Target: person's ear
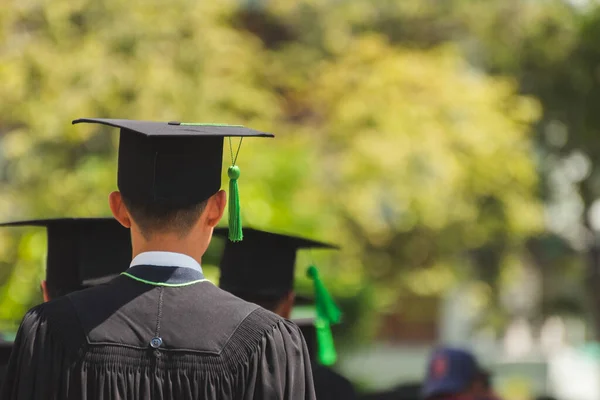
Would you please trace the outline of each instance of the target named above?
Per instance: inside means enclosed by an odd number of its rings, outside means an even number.
[[[123,201],[121,193],[118,191],[112,191],[109,196],[109,205],[112,213],[116,220],[122,225],[127,228],[131,228],[131,219]]]
[[[50,296],[48,292],[46,280],[42,280],[40,285],[44,302],[46,302],[50,301]]]
[[[208,202],[204,211],[206,224],[212,228],[214,228],[219,222],[223,216],[227,200],[227,196],[225,191],[221,190],[209,198]]]

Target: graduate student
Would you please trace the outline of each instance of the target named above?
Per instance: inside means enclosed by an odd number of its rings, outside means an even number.
[[[72,292],[107,282],[128,268],[132,253],[130,231],[113,218],[57,218],[1,223],[0,227],[46,227],[47,235],[46,278],[40,283],[44,302]]]
[[[81,119],[73,123],[94,123],[120,128],[118,191],[110,194],[109,205],[117,221],[131,230],[133,259],[126,271],[105,285],[68,294],[36,307],[29,311],[22,322],[11,359],[8,384],[3,387],[2,399],[254,399],[315,399],[308,352],[300,331],[294,324],[253,304],[245,302],[218,288],[204,278],[201,266],[202,256],[224,211],[227,196],[220,189],[224,137],[273,136],[237,126],[94,119]],[[228,173],[234,189],[240,171],[232,165]],[[233,240],[242,240],[242,232],[235,223],[229,236]]]
[[[294,288],[294,277],[297,251],[304,249],[335,249],[336,246],[298,237],[247,228],[244,231],[244,241],[236,243],[228,241],[225,245],[220,264],[221,274],[219,284],[221,288],[245,300],[259,305],[289,320],[296,303]],[[316,395],[318,400],[337,399],[351,400],[356,397],[353,387],[348,380],[327,366],[320,364],[317,356],[316,323],[315,318],[306,318],[301,320],[294,320],[302,329],[311,354],[313,375]],[[215,234],[222,237],[227,237],[227,229],[217,228]],[[307,299],[302,299],[303,306],[307,306]]]
[[[40,284],[44,302],[72,292],[107,282],[120,273],[126,270],[131,259],[131,241],[129,230],[125,228],[113,218],[61,218],[55,219],[21,221],[0,224],[0,227],[23,227],[27,226],[44,227],[47,231],[46,277]],[[6,341],[0,338],[0,387],[1,389],[13,345],[13,341]]]
[[[318,321],[317,321],[314,303],[311,299],[296,296],[296,305],[292,310],[290,318],[300,329],[305,339],[311,358],[315,391],[318,399],[348,399],[352,400],[357,398],[354,388],[348,379],[327,366],[322,364],[319,359],[319,340],[317,332]]]

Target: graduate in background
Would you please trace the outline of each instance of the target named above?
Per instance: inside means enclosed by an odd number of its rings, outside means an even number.
[[[287,319],[291,317],[295,303],[294,280],[295,264],[297,251],[301,249],[334,249],[336,246],[302,238],[246,228],[244,241],[237,243],[227,242],[219,265],[221,272],[219,287],[245,300],[259,305]],[[330,331],[327,320],[319,320],[319,316],[300,322],[296,320],[300,324],[312,355],[312,367],[316,394],[318,400],[338,399],[351,400],[355,398],[354,389],[347,379],[321,363],[324,362],[329,365],[335,362],[335,352]],[[324,291],[315,267],[309,269],[312,278],[317,281],[317,307],[325,308],[324,314],[329,312],[326,308],[335,307]],[[227,229],[216,228],[215,235],[227,237]]]
[[[446,347],[435,349],[430,358],[426,375],[422,390],[423,400],[499,400],[491,390],[488,373],[480,367],[474,355],[468,351],[461,349]]]
[[[290,318],[300,329],[305,339],[311,356],[314,382],[317,399],[357,399],[355,391],[351,383],[346,378],[327,366],[322,364],[319,359],[319,340],[317,332],[317,312],[314,303],[311,299],[305,297],[297,296],[295,302],[296,306],[292,310]]]
[[[41,282],[41,291],[45,302],[63,295],[107,282],[122,272],[126,270],[131,259],[131,239],[129,230],[125,228],[113,218],[63,218],[61,219],[33,220],[0,224],[0,227],[21,227],[25,226],[46,227],[47,233],[46,279]],[[3,382],[13,343],[0,338],[0,389]]]
[[[22,227],[26,226],[45,227],[47,232],[46,280],[41,281],[41,287],[43,298],[45,302],[66,294],[107,282],[128,268],[132,253],[130,231],[113,218],[56,218],[13,222],[0,224],[0,227]]]
[[[295,325],[257,306],[238,299],[207,281],[202,272],[201,259],[224,212],[227,195],[220,189],[224,137],[272,136],[241,127],[210,124],[163,123],[121,120],[84,119],[75,121],[102,124],[120,128],[118,179],[119,192],[110,193],[109,204],[115,218],[131,231],[133,258],[128,269],[107,284],[69,294],[35,307],[26,314],[17,336],[1,399],[199,399],[315,399],[308,352],[300,331]],[[232,213],[230,239],[239,241],[242,236],[236,213]],[[229,172],[230,188],[236,189],[239,172],[233,159]],[[231,190],[233,205],[239,206],[236,190]]]

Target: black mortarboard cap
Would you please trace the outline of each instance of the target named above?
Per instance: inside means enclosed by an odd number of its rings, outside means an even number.
[[[225,137],[273,137],[273,135],[236,125],[138,121],[121,119],[84,118],[75,120],[72,124],[83,123],[94,123],[106,125],[120,129],[120,138],[118,164],[118,187],[124,196],[133,202],[144,204],[156,204],[179,207],[184,207],[199,203],[214,195],[221,187],[223,147]],[[236,164],[238,148],[235,153],[231,147],[232,166],[228,170],[230,181],[229,217],[230,239],[236,241],[242,240],[237,181],[239,170]]]
[[[47,228],[47,245],[46,280],[48,285],[62,293],[66,293],[90,286],[101,284],[124,271],[128,268],[132,258],[130,231],[113,218],[65,218],[59,219],[36,220],[13,222],[0,224],[0,227],[35,226]]]
[[[246,228],[244,240],[240,242],[226,242],[220,265],[221,272],[219,286],[226,291],[239,295],[246,295],[276,298],[284,295],[293,289],[295,266],[297,251],[301,249],[336,249],[336,246],[316,241],[293,236]],[[217,228],[214,234],[218,236],[227,236],[227,230],[223,228]]]

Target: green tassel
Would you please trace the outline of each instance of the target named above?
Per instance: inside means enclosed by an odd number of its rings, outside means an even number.
[[[316,309],[317,317],[315,323],[318,347],[318,360],[320,364],[327,366],[333,365],[337,358],[333,337],[330,326],[340,322],[342,313],[335,303],[319,276],[319,272],[315,266],[310,266],[307,271],[308,277],[312,279],[314,285]]]
[[[312,279],[314,284],[315,298],[317,313],[318,315],[330,324],[335,324],[340,322],[341,318],[341,311],[337,306],[319,276],[319,272],[315,266],[310,266],[307,271],[308,277]]]
[[[229,186],[229,234],[228,234],[230,241],[235,242],[242,241],[243,237],[240,203],[238,183],[238,180],[240,176],[240,169],[235,165],[233,165],[228,168]]]
[[[337,359],[337,355],[335,347],[332,333],[330,328],[330,324],[318,317],[315,322],[318,350],[317,354],[319,363],[325,366],[330,366],[334,365]]]

